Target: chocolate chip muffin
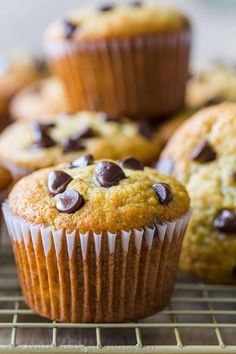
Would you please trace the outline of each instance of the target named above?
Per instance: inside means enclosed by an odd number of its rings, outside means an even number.
[[[68,111],[67,104],[64,91],[63,86],[59,79],[55,77],[50,77],[50,78],[39,80],[28,86],[15,95],[10,105],[10,112],[13,119],[28,122],[32,122],[37,121],[43,123],[50,123],[57,114],[64,113]]]
[[[51,124],[16,122],[5,130],[0,137],[0,158],[3,162],[5,166],[9,168],[16,179],[33,171],[45,167],[52,166],[64,161],[71,161],[80,154],[82,155],[86,153],[93,154],[95,158],[109,158],[120,159],[127,156],[133,156],[140,159],[144,164],[149,164],[157,158],[161,146],[159,141],[158,132],[146,124],[142,123],[137,124],[125,118],[117,120],[103,113],[82,112],[73,116],[63,115],[53,119]]]
[[[48,29],[45,36],[46,50],[55,73],[63,80],[71,111],[84,110],[99,110],[104,111],[113,116],[127,115],[138,119],[143,116],[157,118],[165,114],[178,110],[182,105],[184,100],[185,86],[188,74],[188,66],[191,36],[189,22],[184,15],[172,9],[165,7],[134,2],[126,5],[108,5],[86,10],[80,9],[73,11],[62,19],[52,24]]]
[[[207,164],[200,170],[191,176],[187,185],[188,191],[191,197],[191,205],[193,209],[193,213],[184,242],[181,257],[181,268],[186,271],[190,272],[207,281],[215,283],[230,284],[236,284],[236,166],[236,155],[222,157],[211,164]]]
[[[178,129],[161,154],[158,166],[158,170],[163,173],[171,174],[186,184],[191,176],[207,164],[210,164],[224,156],[236,154],[236,141],[235,137],[236,127],[236,104],[232,103],[224,103],[219,105],[214,106],[201,110],[188,120]]]
[[[236,201],[235,197],[236,191],[235,177],[236,143],[235,135],[236,129],[236,104],[230,103],[225,103],[220,105],[205,109],[196,114],[178,130],[163,152],[158,167],[159,171],[166,172],[175,176],[180,180],[184,182],[190,195],[193,214],[184,242],[180,264],[181,268],[198,276],[205,280],[217,283],[236,283],[235,270],[236,246]]]
[[[236,67],[232,65],[228,65],[223,63],[214,63],[204,70],[197,73],[190,79],[187,85],[186,96],[186,104],[190,107],[195,108],[199,108],[211,104],[215,104],[220,103],[226,100],[236,102]]]
[[[137,320],[161,310],[168,304],[174,283],[181,245],[189,216],[189,197],[184,187],[173,178],[159,174],[156,170],[146,167],[137,159],[130,157],[118,161],[106,160],[95,161],[92,155],[81,156],[71,163],[41,170],[21,179],[14,187],[9,198],[9,204],[5,204],[4,211],[13,246],[22,288],[26,303],[36,312],[53,320],[72,322],[119,322]]]

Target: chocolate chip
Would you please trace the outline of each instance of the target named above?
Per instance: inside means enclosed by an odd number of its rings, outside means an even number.
[[[92,128],[87,126],[83,128],[75,135],[74,134],[74,139],[83,139],[95,137],[96,135],[92,129]]]
[[[116,164],[112,162],[108,161],[102,161],[97,164],[95,170],[96,177],[100,185],[103,187],[109,188],[117,184],[121,179],[126,178],[126,177],[122,169]]]
[[[56,207],[59,212],[66,213],[70,214],[75,212],[81,208],[84,204],[84,199],[83,197],[78,191],[74,190],[66,190],[65,192],[58,196],[56,203]]]
[[[102,121],[107,122],[120,122],[120,119],[116,118],[118,117],[113,117],[104,112],[100,114],[100,117]]]
[[[78,158],[72,162],[69,166],[69,168],[84,167],[88,166],[93,164],[94,160],[93,156],[90,154],[86,154],[88,155],[84,155]]]
[[[234,210],[230,209],[226,209],[222,210],[214,221],[214,227],[218,230],[225,233],[236,233],[236,213]]]
[[[48,131],[48,130],[53,128],[57,126],[56,125],[55,123],[51,123],[45,124],[47,123],[43,124],[45,123],[34,122],[32,125],[33,128],[35,132],[43,132],[43,133]]]
[[[168,175],[171,175],[173,173],[174,169],[174,163],[172,159],[168,157],[169,158],[164,158],[158,161],[155,167],[156,168],[158,172]]]
[[[212,98],[208,100],[205,102],[204,101],[203,107],[207,107],[212,105],[216,105],[222,103],[223,101],[223,99],[219,97],[212,97]]]
[[[156,194],[161,205],[167,205],[173,198],[170,186],[165,183],[157,183],[152,186],[152,187]]]
[[[236,278],[236,265],[232,270],[232,276]]]
[[[113,10],[114,6],[115,5],[109,4],[104,4],[106,5],[101,5],[98,9],[99,12],[107,12]]]
[[[131,1],[130,4],[132,7],[140,7],[144,4],[142,2],[137,0],[138,1]]]
[[[79,25],[77,25],[73,23],[68,20],[64,20],[63,22],[64,30],[64,35],[66,39],[71,39],[78,26]]]
[[[61,145],[63,148],[63,152],[66,153],[77,151],[81,151],[85,149],[85,148],[82,144],[80,140],[72,137],[73,138],[68,138],[64,139],[61,143]]]
[[[216,153],[210,145],[206,140],[203,140],[199,142],[199,143],[192,152],[191,159],[198,162],[204,163],[208,162],[213,161],[216,159]]]
[[[124,159],[120,161],[119,162],[120,166],[124,168],[135,170],[142,170],[144,169],[144,165],[137,159],[132,157],[129,157]]]
[[[34,143],[32,144],[32,148],[48,148],[56,145],[56,142],[45,132],[38,131],[38,132],[34,134]]]
[[[138,133],[141,135],[146,139],[151,139],[153,136],[153,128],[147,123],[139,123],[138,125],[137,123]]]
[[[45,59],[41,57],[36,57],[32,60],[34,60],[34,65],[37,71],[41,73],[42,71],[42,73],[46,71],[47,69],[47,64]]]
[[[234,171],[233,173],[232,171],[231,178],[232,182],[236,182],[236,171]]]
[[[50,194],[54,196],[60,193],[64,192],[67,186],[73,179],[70,175],[65,172],[56,170],[51,172],[50,172],[48,176],[48,190]]]

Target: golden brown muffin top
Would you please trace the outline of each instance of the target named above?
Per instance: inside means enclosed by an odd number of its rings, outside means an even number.
[[[108,231],[127,230],[169,221],[180,217],[189,210],[189,197],[184,187],[173,178],[159,174],[156,170],[143,166],[138,160],[128,159],[118,162],[103,160],[95,162],[92,156],[86,156],[70,165],[61,165],[48,169],[38,171],[20,180],[13,189],[9,198],[10,211],[15,215],[35,224],[42,223],[46,226],[53,226],[57,229],[65,229],[69,231],[77,229],[81,232],[92,230],[97,232]]]
[[[162,6],[143,4],[135,1],[125,5],[102,5],[95,9],[81,9],[75,10],[68,14],[63,20],[53,23],[48,29],[46,33],[46,38],[58,40],[64,39],[87,40],[89,41],[103,39],[109,39],[129,37],[133,37],[139,35],[155,34],[160,32],[181,30],[187,26],[187,20],[184,15],[173,9]]]
[[[7,171],[4,167],[0,166],[0,191],[1,191],[7,187],[8,187],[11,182],[12,182],[12,178],[8,170]]]
[[[23,121],[28,122],[32,122],[36,120],[43,123],[47,123],[52,121],[53,117],[57,114],[67,112],[67,105],[63,86],[59,79],[55,77],[51,77],[49,78],[40,80],[33,83],[22,90],[14,97],[10,105],[10,111],[11,115],[14,119]]]
[[[133,156],[140,159],[145,163],[150,163],[156,159],[160,150],[160,144],[158,132],[145,124],[133,122],[125,118],[124,119],[114,120],[103,113],[87,112],[81,112],[74,115],[62,115],[52,119],[52,125],[36,124],[32,124],[24,122],[17,122],[6,128],[0,136],[0,159],[5,163],[10,163],[20,167],[34,170],[45,167],[49,167],[63,162],[67,162],[72,160],[78,156],[87,153],[93,154],[95,159],[106,158],[118,159],[128,156]]]
[[[15,53],[10,56],[4,55],[0,56],[0,98],[1,98],[7,101],[12,98],[14,94],[32,82],[38,79],[47,75],[47,70],[45,62],[40,58],[33,57],[25,53]]]
[[[232,103],[224,103],[219,105],[209,107],[201,110],[185,122],[175,133],[161,154],[159,165],[159,170],[163,172],[169,168],[169,172],[186,184],[191,175],[195,173],[207,164],[210,164],[224,156],[235,155],[236,151],[236,104]]]

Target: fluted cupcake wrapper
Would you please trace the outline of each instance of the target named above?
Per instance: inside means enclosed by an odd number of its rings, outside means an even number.
[[[81,234],[77,229],[70,233],[41,225],[34,225],[12,215],[9,210],[6,202],[2,208],[13,247],[21,284],[26,303],[37,312],[42,315],[58,321],[79,322],[120,322],[140,319],[161,310],[168,304],[172,291],[175,279],[183,236],[190,216],[189,212],[174,221],[145,227],[140,229],[123,230],[115,233],[107,232],[98,233],[90,231]]]
[[[33,170],[31,169],[18,166],[15,164],[8,161],[3,161],[2,163],[6,169],[7,168],[9,170],[14,181],[15,182],[16,182],[23,177],[33,172]]]
[[[187,80],[191,38],[191,30],[187,28],[181,31],[161,33],[154,35],[139,36],[132,38],[93,41],[89,42],[81,41],[51,41],[46,43],[46,51],[55,73],[61,78],[64,84],[69,101],[69,105],[72,112],[85,109],[104,111],[112,116],[127,115],[134,118],[157,117],[178,110],[184,102],[185,86]]]

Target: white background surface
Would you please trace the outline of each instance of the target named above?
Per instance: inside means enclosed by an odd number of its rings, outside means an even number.
[[[198,62],[203,63],[212,59],[225,58],[230,60],[236,62],[236,0],[163,0],[161,1],[151,1],[166,4],[170,4],[185,11],[192,19],[194,31],[194,46],[193,54],[194,62]],[[69,9],[80,6],[94,5],[98,4],[98,1],[64,0],[0,0],[0,52],[8,51],[12,48],[28,48],[34,50],[38,50],[42,45],[42,35],[44,30],[48,23],[55,18],[60,17]],[[104,0],[99,3],[110,3],[113,1]]]

